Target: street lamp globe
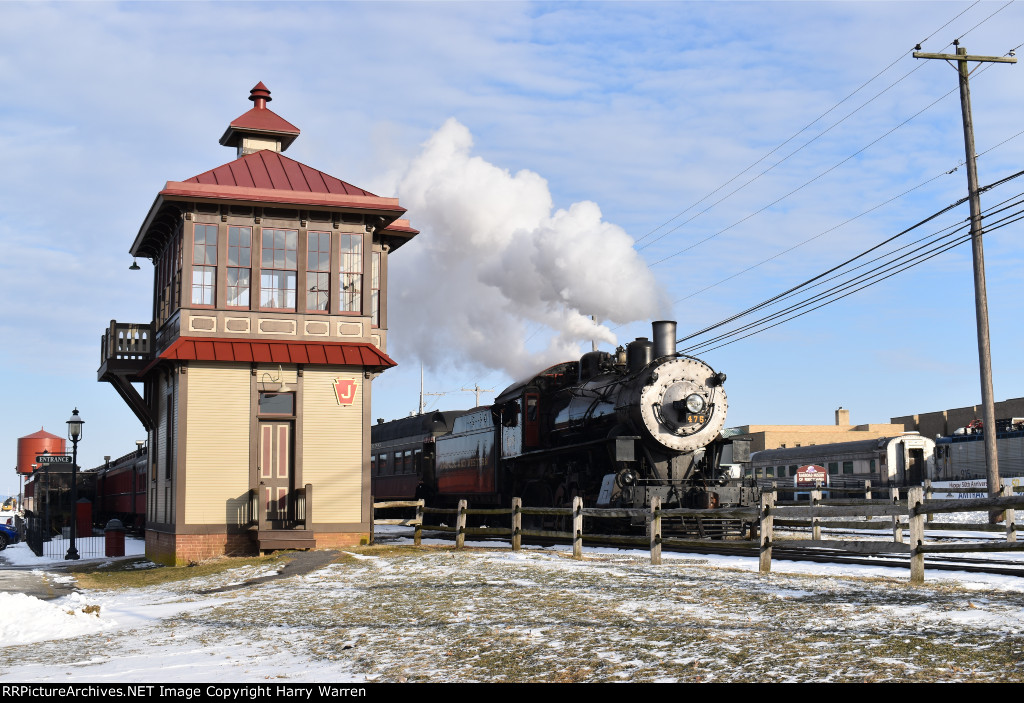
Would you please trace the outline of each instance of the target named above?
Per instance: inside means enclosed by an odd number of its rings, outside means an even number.
[[[79,415],[79,411],[75,408],[70,419],[67,420],[68,430],[68,437],[72,442],[76,442],[81,439],[83,430],[84,420],[81,419]]]

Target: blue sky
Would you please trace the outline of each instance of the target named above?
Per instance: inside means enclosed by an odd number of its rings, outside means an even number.
[[[188,178],[234,158],[217,140],[230,120],[249,108],[248,89],[261,80],[273,91],[272,108],[303,131],[287,155],[381,195],[399,194],[423,235],[393,256],[391,352],[400,364],[374,384],[374,416],[393,418],[416,409],[420,356],[428,360],[427,391],[450,391],[434,407],[469,407],[474,397],[457,389],[475,384],[501,390],[521,370],[585,341],[566,339],[588,306],[607,310],[606,293],[636,315],[656,304],[687,333],[742,310],[880,241],[965,195],[964,155],[960,115],[953,68],[909,57],[915,43],[940,52],[957,36],[972,54],[1001,55],[1024,42],[1024,5],[997,2],[885,3],[0,3],[0,296],[0,355],[10,388],[0,422],[13,467],[17,438],[43,427],[58,434],[75,405],[86,419],[83,466],[132,450],[142,428],[109,385],[96,383],[100,335],[109,321],[148,321],[152,266],[130,273],[127,250],[163,182]],[[855,424],[979,402],[970,251],[961,247],[908,272],[784,325],[702,356],[729,377],[730,424],[830,423],[836,406],[848,407]],[[1024,112],[1021,66],[996,65],[971,77],[980,182],[986,184],[1023,168],[1024,136],[1014,139]],[[986,236],[996,399],[1023,396],[1018,317],[1019,224]],[[665,227],[656,229],[761,158],[895,61],[891,68],[738,181]],[[438,249],[474,238],[480,217],[494,225],[501,256],[480,241],[458,266],[439,266]],[[918,189],[753,270],[693,295],[927,181]],[[428,144],[452,136],[463,151],[432,172]],[[694,220],[670,230],[817,135],[813,142]],[[494,177],[495,189],[454,187],[468,163]],[[441,317],[481,323],[475,339],[461,326],[441,326],[432,334],[410,321]],[[604,323],[620,343],[650,333],[647,321]],[[527,252],[555,251],[562,268],[529,270]],[[587,245],[585,221],[594,225],[593,242],[641,240],[631,251]],[[983,207],[1024,190],[1016,180],[983,197]],[[415,174],[445,173],[446,200]],[[518,232],[500,231],[500,221],[530,214]],[[963,207],[933,225],[930,232],[967,216]],[[12,472],[0,472],[0,494],[17,485]]]

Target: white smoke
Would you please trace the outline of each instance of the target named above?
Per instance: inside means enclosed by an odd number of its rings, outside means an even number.
[[[553,363],[578,357],[591,340],[615,344],[617,338],[603,322],[618,324],[657,317],[667,308],[665,296],[633,246],[633,239],[618,226],[603,221],[599,207],[588,200],[554,212],[548,184],[540,175],[526,170],[513,174],[471,154],[472,136],[467,128],[451,117],[430,139],[397,184],[398,195],[420,235],[390,259],[390,326],[399,354],[416,356],[430,367],[477,365],[519,377]],[[543,352],[528,352],[526,342],[544,328],[554,333]]]

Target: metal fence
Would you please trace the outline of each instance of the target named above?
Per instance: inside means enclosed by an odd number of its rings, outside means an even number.
[[[25,541],[36,556],[54,559],[61,559],[65,557],[70,546],[69,528],[64,528],[59,532],[45,529],[43,517],[28,517],[25,521]],[[74,542],[80,559],[105,557],[105,536],[89,534],[84,536],[78,536]]]

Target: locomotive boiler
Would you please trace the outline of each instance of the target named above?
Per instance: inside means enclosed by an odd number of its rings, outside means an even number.
[[[504,389],[492,404],[454,415],[450,431],[426,437],[422,456],[431,460],[415,462],[420,496],[436,504],[449,504],[466,497],[474,505],[507,505],[512,496],[520,496],[526,506],[569,506],[574,496],[582,496],[585,505],[603,507],[647,507],[652,496],[660,496],[664,506],[710,508],[751,502],[753,489],[731,479],[720,466],[722,449],[728,442],[721,438],[728,407],[724,376],[703,362],[675,351],[675,322],[653,322],[653,339],[639,338],[613,353],[589,351],[578,360],[561,363]],[[387,443],[376,440],[390,434],[387,423],[374,427],[372,465],[375,475],[388,472],[396,460]]]

